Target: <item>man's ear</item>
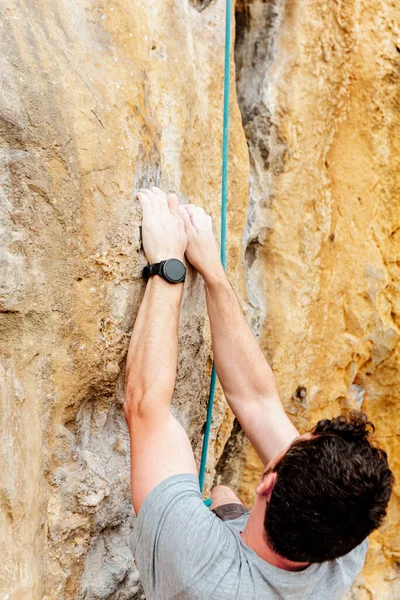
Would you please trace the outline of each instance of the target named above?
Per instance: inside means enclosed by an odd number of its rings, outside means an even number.
[[[277,474],[275,471],[264,476],[259,484],[256,489],[256,493],[260,496],[265,496],[267,501],[269,501],[276,482]]]

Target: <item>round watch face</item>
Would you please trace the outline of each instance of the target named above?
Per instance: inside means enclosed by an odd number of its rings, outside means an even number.
[[[163,267],[164,275],[168,281],[172,282],[178,282],[183,281],[186,273],[186,269],[184,264],[180,260],[176,259],[168,259],[165,263]]]

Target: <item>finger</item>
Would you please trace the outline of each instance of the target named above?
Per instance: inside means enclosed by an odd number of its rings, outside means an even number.
[[[161,194],[159,195],[163,195],[165,194],[159,187],[155,186],[153,186],[153,187],[149,189],[154,193]]]
[[[179,213],[184,223],[185,229],[187,234],[193,232],[193,225],[190,217],[189,214],[186,209],[186,206],[179,205]]]
[[[168,206],[167,197],[165,193],[159,188],[155,186],[151,188],[151,191],[154,197],[158,200],[158,204],[162,211],[165,212],[168,210]]]
[[[197,213],[195,212],[203,214],[204,213],[204,209],[202,207],[191,204],[186,205],[186,209],[187,207],[189,214],[190,212]]]
[[[167,196],[167,201],[169,208],[170,212],[178,216],[180,216],[179,207],[179,201],[175,193],[169,193]]]
[[[140,191],[140,192],[146,194],[148,198],[152,208],[153,212],[156,212],[162,210],[162,208],[160,204],[160,195],[152,191],[153,187],[152,189],[145,188],[141,190]]]
[[[191,216],[195,214],[196,206],[191,204],[187,205],[185,205],[185,208],[189,215]]]
[[[190,217],[186,209],[187,207],[187,205],[183,205],[179,204],[179,210],[180,214],[184,220],[190,220]]]
[[[201,218],[205,216],[204,214],[204,210],[200,207],[190,204],[185,207],[191,219],[191,221],[194,227],[198,227],[200,225],[201,219]]]
[[[185,205],[185,210],[188,215],[192,226],[194,227],[195,209],[194,205]]]
[[[136,195],[142,209],[143,213],[144,214],[152,212],[152,206],[149,198],[147,194],[143,192],[138,192]]]

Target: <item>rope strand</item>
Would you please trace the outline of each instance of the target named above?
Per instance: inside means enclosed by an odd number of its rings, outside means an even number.
[[[224,85],[223,116],[222,166],[221,218],[221,263],[226,270],[226,245],[227,221],[228,170],[229,146],[229,109],[230,75],[231,22],[231,17],[232,13],[231,0],[226,0],[225,35]],[[199,483],[201,492],[203,491],[206,471],[208,450],[209,444],[216,383],[216,372],[214,362],[213,362],[207,411],[200,467],[199,472]],[[207,500],[206,504],[211,504]]]

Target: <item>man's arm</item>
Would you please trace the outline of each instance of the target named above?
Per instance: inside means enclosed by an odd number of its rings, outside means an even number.
[[[277,454],[287,447],[299,434],[285,412],[280,400],[274,375],[263,354],[242,312],[236,296],[227,279],[220,261],[218,248],[213,234],[211,218],[201,209],[190,205],[181,209],[188,238],[187,257],[205,279],[207,304],[211,327],[215,366],[227,401],[265,465]]]
[[[191,445],[184,430],[170,412],[170,403],[174,389],[177,369],[178,321],[183,284],[170,284],[157,275],[148,280],[145,293],[135,324],[128,352],[126,367],[124,408],[131,439],[131,480],[133,505],[137,514],[146,495],[157,485],[171,475],[185,473],[197,473]],[[182,221],[179,215],[177,198],[173,195],[167,197],[157,188],[141,192],[138,196],[143,212],[143,223],[142,227],[144,247],[149,263],[155,263],[167,258],[183,258],[187,241]]]

